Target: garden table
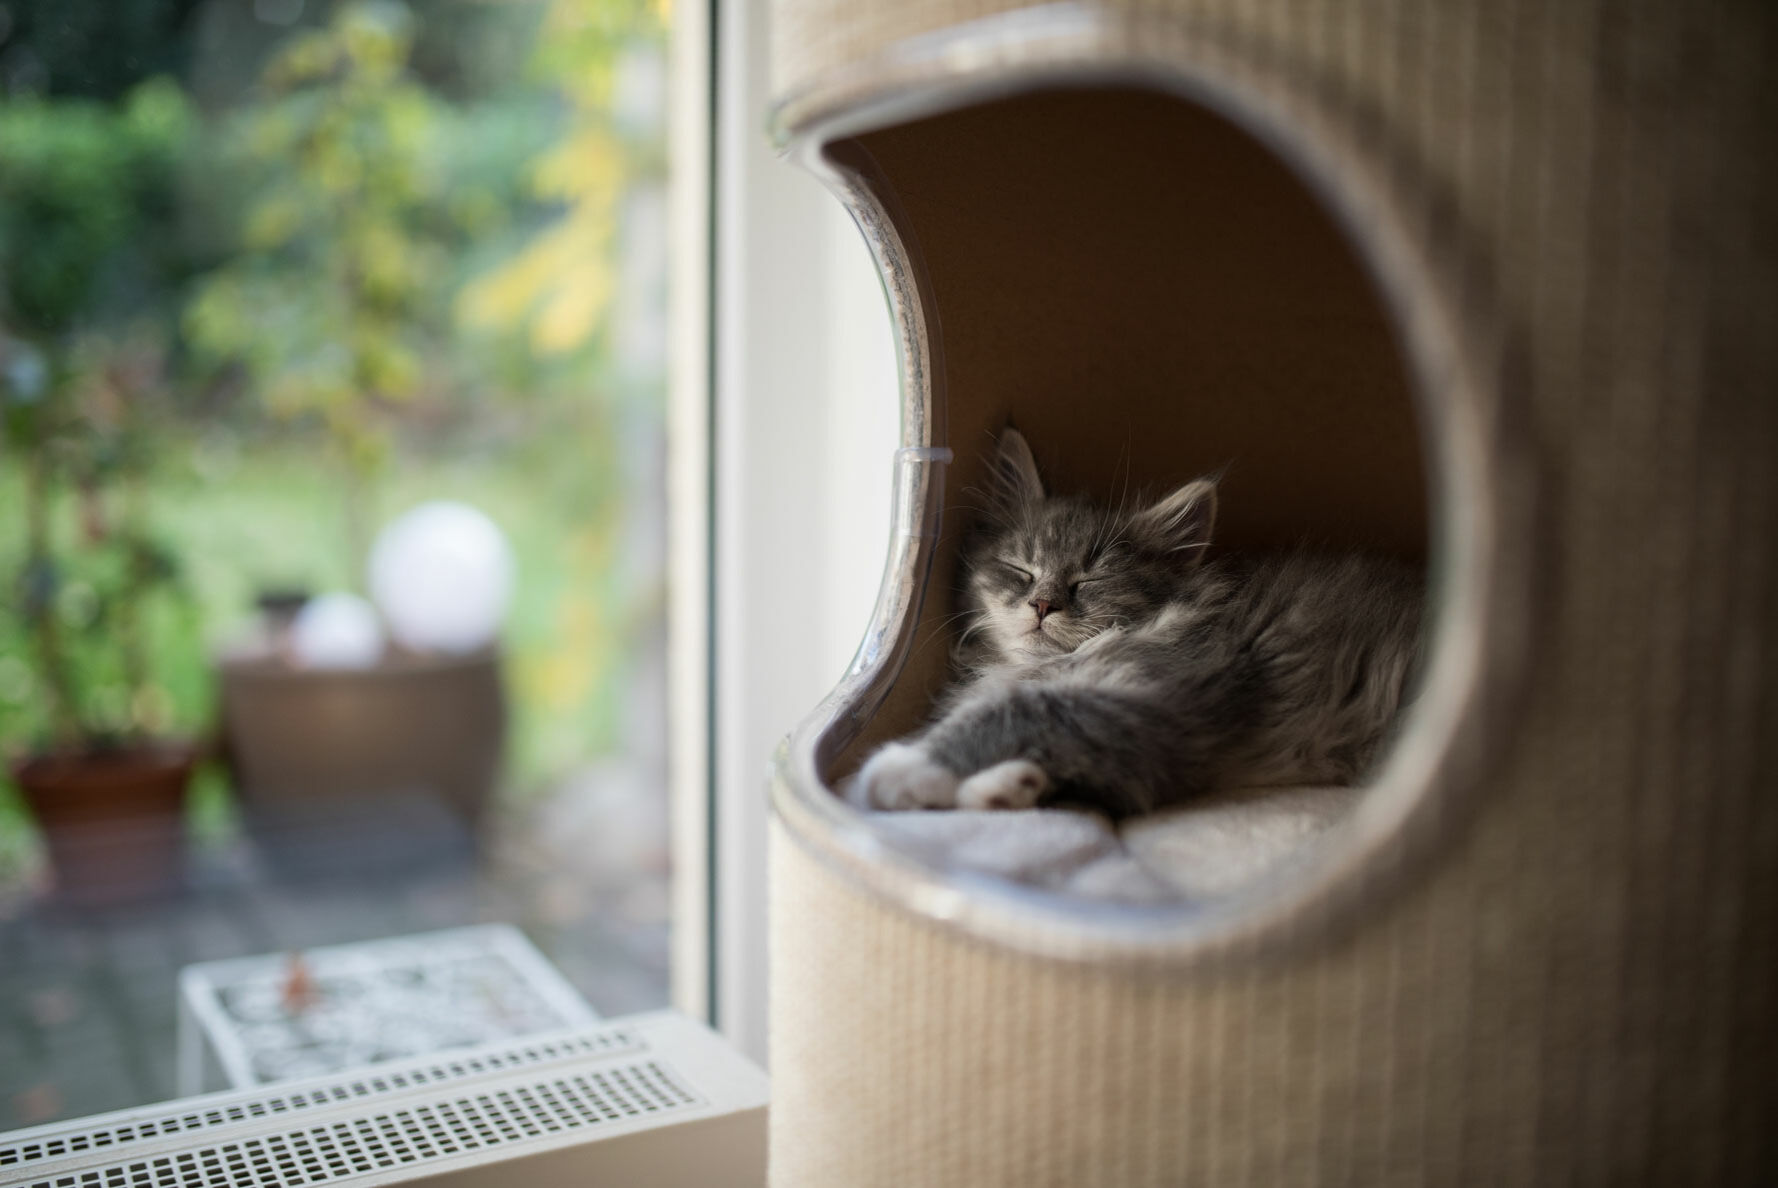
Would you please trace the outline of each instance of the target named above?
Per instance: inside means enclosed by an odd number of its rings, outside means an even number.
[[[180,969],[177,1086],[181,1096],[204,1092],[210,1054],[233,1089],[346,1070],[389,1060],[474,1045],[597,1021],[599,1015],[515,927],[494,923],[286,953],[194,963]]]

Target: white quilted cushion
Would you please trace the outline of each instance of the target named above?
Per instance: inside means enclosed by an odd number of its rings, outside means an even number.
[[[1064,810],[895,812],[872,813],[876,829],[886,843],[939,869],[970,871],[1094,899],[1134,903],[1199,902],[1226,895],[1282,867],[1347,814],[1362,791],[1353,787],[1251,789],[1218,794],[1179,808],[1125,821],[1119,828],[1098,815]]]

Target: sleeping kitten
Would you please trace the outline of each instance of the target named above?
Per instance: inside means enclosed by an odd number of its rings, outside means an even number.
[[[856,804],[876,808],[1018,808],[1057,803],[1080,804],[1120,818],[1174,805],[1210,789],[1272,785],[1349,783],[1364,772],[1396,717],[1416,664],[1423,591],[1419,573],[1402,564],[1360,555],[1299,552],[1255,560],[1232,558],[1205,561],[1217,505],[1214,481],[1200,479],[1127,516],[1075,496],[1048,495],[1023,435],[1008,428],[998,442],[992,523],[966,546],[962,571],[970,620],[957,656],[963,675],[930,726],[910,740],[886,745],[863,766],[848,795]]]

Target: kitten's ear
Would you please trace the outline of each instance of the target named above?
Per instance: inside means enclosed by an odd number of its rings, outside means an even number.
[[[1217,509],[1216,483],[1209,479],[1198,479],[1175,490],[1153,505],[1135,515],[1131,522],[1132,532],[1151,546],[1168,553],[1183,553],[1188,561],[1197,562],[1210,543]]]
[[[1018,430],[1008,427],[999,435],[993,469],[995,494],[1010,510],[1043,500],[1045,492],[1033,455],[1025,438]]]

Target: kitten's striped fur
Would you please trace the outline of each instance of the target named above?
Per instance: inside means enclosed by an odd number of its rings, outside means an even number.
[[[1397,715],[1417,661],[1423,590],[1418,572],[1401,563],[1355,554],[1292,553],[1273,557],[1204,559],[1216,517],[1215,481],[1200,479],[1129,515],[1077,497],[1047,494],[1023,435],[1008,428],[999,440],[992,512],[965,548],[963,589],[969,615],[957,657],[963,674],[931,725],[914,738],[878,750],[853,783],[853,800],[875,808],[1023,807],[1053,803],[1085,804],[1118,818],[1170,806],[1211,788],[1351,782],[1366,770]]]

